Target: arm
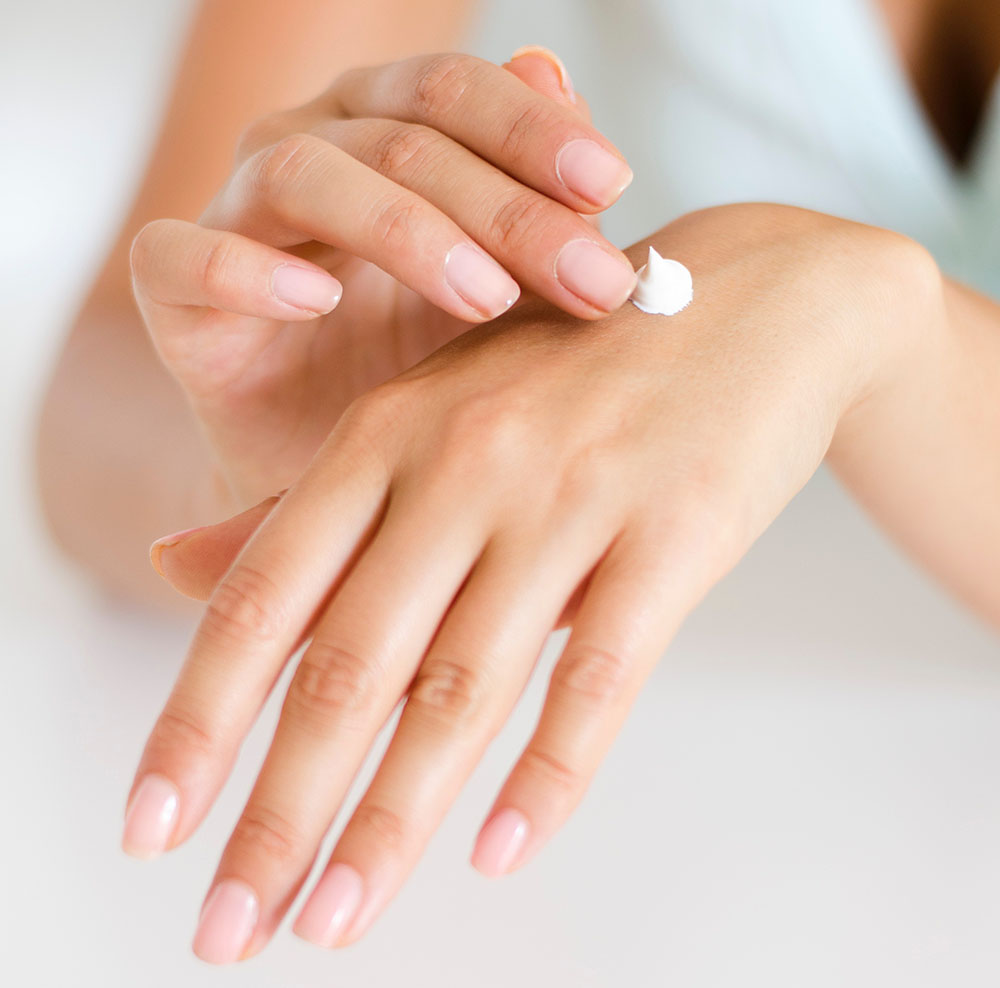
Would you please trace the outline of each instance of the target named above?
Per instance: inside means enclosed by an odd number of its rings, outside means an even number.
[[[256,117],[314,96],[345,68],[395,59],[416,51],[452,49],[461,37],[473,5],[469,0],[372,0],[363,4],[332,0],[205,0],[194,22],[161,131],[137,197],[113,247],[72,328],[50,382],[39,427],[37,449],[40,492],[52,532],[67,553],[88,565],[111,589],[161,605],[178,606],[149,573],[144,547],[159,533],[221,516],[232,503],[184,395],[157,358],[133,301],[128,259],[131,242],[143,224],[161,215],[196,219],[230,172],[238,135]]]
[[[1000,628],[1000,305],[953,280],[936,278],[931,265],[924,265],[924,281],[933,289],[927,297],[931,320],[898,324],[900,339],[892,386],[871,393],[841,422],[827,458],[833,469],[870,513],[910,554],[995,627]]]

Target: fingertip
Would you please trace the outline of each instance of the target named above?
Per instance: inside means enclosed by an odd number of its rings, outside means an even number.
[[[179,792],[170,780],[156,773],[150,773],[144,777],[135,790],[127,805],[121,841],[121,849],[130,856],[142,860],[151,860],[160,856],[169,848],[179,816],[180,800]]]
[[[474,312],[456,313],[467,321],[484,321],[496,318],[510,309],[520,297],[520,286],[495,260],[484,252],[467,244],[458,244],[449,251],[445,259],[444,270],[445,282],[466,307],[471,308]]]
[[[562,98],[574,106],[577,104],[577,96],[570,76],[564,63],[552,50],[540,45],[526,45],[516,50],[504,67],[538,92],[554,98]]]
[[[582,318],[597,319],[614,312],[625,303],[635,287],[637,275],[627,258],[614,248],[609,251],[600,244],[587,238],[579,238],[565,243],[556,257],[553,269],[554,277],[565,290],[590,308],[590,314],[582,314]]]
[[[274,268],[271,279],[271,290],[276,299],[284,305],[301,312],[304,316],[311,317],[328,314],[338,305],[343,295],[343,286],[341,282],[328,273],[318,268],[309,268],[295,264],[286,263]]]
[[[521,857],[530,833],[530,825],[526,816],[517,809],[508,806],[491,816],[478,835],[471,857],[472,866],[486,877],[498,878],[513,870]]]
[[[160,577],[171,583],[171,578],[164,569],[164,555],[165,551],[179,545],[189,537],[204,530],[207,526],[199,526],[168,535],[156,540],[151,545],[149,551],[150,562]]]

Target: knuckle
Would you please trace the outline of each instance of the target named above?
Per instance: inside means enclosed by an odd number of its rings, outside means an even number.
[[[131,242],[129,258],[132,278],[140,282],[144,279],[154,261],[160,254],[158,247],[172,233],[177,221],[169,219],[157,219],[146,223],[137,233]]]
[[[265,857],[283,864],[290,864],[296,861],[305,842],[301,834],[282,815],[267,807],[251,804],[246,809],[235,827],[230,843],[231,847],[253,858]]]
[[[210,632],[243,641],[262,643],[270,643],[280,638],[286,627],[287,621],[280,593],[274,581],[260,570],[245,564],[237,564],[234,570],[217,588],[208,602],[204,622]]]
[[[558,208],[549,200],[533,192],[525,191],[513,195],[496,210],[491,221],[491,233],[499,249],[513,253],[539,241],[541,230],[550,223],[554,211]]]
[[[313,166],[318,158],[329,146],[321,139],[308,133],[297,133],[285,137],[257,154],[254,181],[256,191],[263,200],[280,207],[302,182],[304,174]]]
[[[452,727],[480,720],[488,705],[489,693],[488,686],[481,673],[457,662],[441,660],[428,664],[419,672],[411,689],[407,706],[417,712],[425,720],[438,725]]]
[[[713,465],[702,464],[688,467],[678,486],[679,493],[673,500],[666,517],[665,544],[675,546],[675,553],[687,556],[694,554],[708,562],[721,564],[750,540],[754,524],[749,505],[740,506],[723,491],[739,488],[729,479],[719,476],[720,471]]]
[[[214,237],[198,259],[195,274],[196,282],[208,296],[216,296],[224,292],[231,279],[237,262],[233,242],[222,233]]]
[[[405,251],[413,238],[414,232],[433,225],[428,215],[430,207],[415,195],[405,192],[391,192],[381,196],[372,206],[369,223],[369,230],[372,240],[390,253]]]
[[[543,104],[532,103],[521,109],[508,125],[502,139],[499,153],[502,160],[511,160],[516,161],[522,158],[533,142],[537,142],[539,133],[547,133],[550,129],[551,117],[550,110]]]
[[[323,640],[314,640],[303,657],[290,685],[285,705],[299,720],[321,732],[327,731],[331,720],[358,722],[373,705],[378,680],[374,661],[362,658],[358,653]]]
[[[351,403],[342,415],[343,425],[367,442],[376,442],[390,432],[398,429],[402,421],[413,413],[413,388],[405,382],[391,381],[377,386]]]
[[[417,72],[412,91],[413,107],[418,118],[431,119],[449,110],[461,99],[471,82],[478,65],[476,60],[469,56],[449,53],[433,56],[423,63]]]
[[[587,645],[576,645],[567,651],[554,668],[551,679],[552,688],[557,691],[570,694],[575,700],[582,700],[598,706],[609,706],[619,702],[626,697],[631,680],[631,664],[620,655],[607,650]]]
[[[620,473],[620,459],[605,442],[594,441],[575,451],[574,455],[563,464],[558,482],[558,502],[565,510],[572,507],[581,508],[598,500],[603,502],[607,496],[618,497],[621,488],[615,479]]]
[[[417,125],[398,124],[380,133],[369,146],[366,156],[372,168],[383,175],[398,178],[403,178],[416,170],[424,170],[428,164],[428,160],[441,145],[441,136],[430,128]]]
[[[155,726],[153,745],[157,748],[175,751],[180,750],[210,756],[217,748],[217,742],[209,728],[191,714],[181,709],[170,707],[162,712]]]
[[[459,401],[452,409],[443,429],[439,448],[446,460],[472,463],[490,470],[505,470],[519,461],[530,446],[531,430],[529,418],[523,413],[515,396],[504,391],[467,396]]]
[[[253,120],[239,133],[236,144],[236,159],[240,162],[279,140],[283,123],[278,113],[264,115]]]
[[[375,835],[382,847],[391,850],[405,846],[408,829],[402,818],[396,813],[380,805],[363,801],[357,806],[351,822],[352,827],[359,827]]]
[[[542,782],[547,788],[555,789],[574,796],[583,788],[583,780],[580,773],[557,756],[539,747],[529,746],[523,753],[521,759],[521,768]]]

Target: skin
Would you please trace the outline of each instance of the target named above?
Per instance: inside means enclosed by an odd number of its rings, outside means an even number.
[[[685,216],[628,252],[638,264],[648,243],[690,265],[700,294],[691,308],[668,321],[628,307],[592,326],[536,303],[463,336],[349,406],[303,477],[282,497],[255,509],[265,515],[215,588],[180,676],[136,773],[169,779],[180,795],[180,815],[171,843],[183,843],[207,811],[271,685],[300,640],[311,639],[293,677],[270,751],[220,862],[214,884],[236,881],[256,894],[260,915],[243,955],[262,949],[298,891],[361,760],[400,698],[406,701],[393,741],[332,854],[329,867],[349,865],[364,886],[360,907],[336,944],[358,940],[399,887],[472,768],[516,702],[549,631],[563,619],[573,624],[536,731],[487,818],[513,808],[527,820],[527,841],[504,871],[528,861],[576,807],[642,683],[686,614],[751,545],[828,454],[848,479],[871,477],[872,462],[895,456],[893,478],[879,480],[879,505],[915,551],[929,552],[939,573],[966,579],[969,598],[1000,624],[1000,525],[974,488],[1000,494],[1000,470],[977,436],[974,450],[954,440],[975,421],[1000,437],[1000,416],[986,389],[971,399],[961,393],[985,366],[1000,367],[995,306],[989,332],[968,337],[950,327],[951,295],[926,251],[898,235],[801,210],[750,203]],[[929,540],[923,508],[956,492],[929,476],[924,452],[898,452],[918,439],[932,448],[945,439],[967,500],[940,517]],[[261,520],[252,513],[232,523],[237,530]],[[970,510],[978,512],[975,538],[968,537]]]
[[[260,912],[239,957],[262,950],[298,889],[376,731],[401,699],[406,705],[391,748],[330,858],[361,878],[362,900],[334,944],[361,938],[412,868],[431,833],[520,693],[550,629],[572,623],[539,725],[488,817],[515,810],[526,820],[525,844],[500,868],[489,867],[480,841],[473,862],[493,875],[524,865],[572,813],[648,673],[685,616],[792,498],[824,458],[903,546],[1000,627],[1000,467],[997,463],[1000,314],[995,304],[942,277],[926,251],[896,234],[801,210],[758,204],[727,206],[682,217],[626,252],[637,265],[649,245],[688,264],[695,276],[696,303],[669,321],[606,301],[609,317],[558,282],[553,261],[567,241],[600,236],[577,214],[601,210],[558,184],[557,149],[580,136],[602,143],[549,57],[528,57],[502,68],[460,58],[411,60],[345,74],[307,104],[263,118],[242,135],[236,166],[198,222],[159,221],[143,227],[131,250],[135,291],[170,384],[129,395],[138,409],[183,409],[160,397],[182,395],[208,443],[184,445],[184,415],[158,422],[152,434],[178,436],[173,468],[205,480],[195,501],[220,515],[287,488],[223,524],[156,544],[153,562],[179,589],[208,603],[183,669],[143,754],[132,792],[150,775],[174,787],[180,809],[166,846],[186,841],[207,811],[275,677],[301,642],[309,643],[294,675],[274,742],[212,884],[235,881],[255,894]],[[462,235],[470,236],[523,283],[523,302],[499,318],[462,333],[485,318],[442,289],[442,259]],[[51,514],[68,518],[56,452],[82,371],[97,350],[77,350],[56,379],[43,427]],[[337,276],[344,299],[324,313],[275,309],[274,271],[304,261]],[[381,229],[396,238],[382,254],[356,207],[385,202],[387,180],[419,198]],[[462,198],[463,181],[523,207],[524,230],[476,215]],[[160,465],[150,476],[147,521],[182,503]],[[130,572],[106,546],[90,558],[115,580]],[[358,193],[336,203],[323,197],[345,185]],[[507,121],[499,140],[483,121]],[[471,101],[464,113],[448,116],[460,97]]]
[[[579,318],[593,319],[622,304],[635,283],[633,268],[578,211],[599,209],[558,181],[560,149],[579,141],[600,142],[628,177],[628,167],[565,94],[543,95],[518,75],[556,85],[557,71],[537,55],[516,60],[508,70],[467,56],[420,56],[385,67],[347,72],[317,99],[295,110],[266,117],[243,135],[235,169],[197,224],[165,219],[144,226],[132,246],[131,261],[137,301],[161,358],[185,392],[215,451],[229,488],[239,503],[251,504],[298,477],[351,399],[410,366],[473,323],[498,315],[518,298],[519,285]],[[456,247],[477,253],[508,283],[494,312],[479,311],[448,285],[447,258]],[[558,278],[563,249],[583,242],[593,246],[617,272],[611,286],[593,286],[601,308],[570,290]],[[329,283],[328,312],[290,305],[274,295],[275,273],[291,266]],[[604,197],[609,205],[621,191],[617,181]]]

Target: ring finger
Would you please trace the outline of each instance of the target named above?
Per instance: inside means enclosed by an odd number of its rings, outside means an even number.
[[[466,520],[456,519],[451,502],[432,504],[425,495],[417,506],[404,496],[390,504],[381,528],[320,619],[289,687],[272,744],[248,801],[223,854],[195,938],[194,951],[204,959],[222,964],[256,952],[267,943],[308,871],[315,854],[375,736],[401,698],[442,616],[472,565],[484,539],[478,522],[470,513]],[[421,518],[420,526],[410,524],[412,516]]]
[[[297,934],[327,948],[359,939],[405,880],[460,789],[515,704],[569,595],[597,560],[611,536],[607,520],[595,521],[592,512],[569,517],[559,530],[536,535],[520,529],[515,538],[496,538],[488,545],[443,624],[413,682],[395,734],[370,785],[343,832],[326,869],[295,924]]]
[[[587,318],[604,315],[621,305],[635,286],[635,274],[627,258],[600,235],[592,225],[572,209],[524,185],[448,137],[432,128],[383,119],[330,121],[317,132],[377,172],[408,189],[440,209],[510,272],[522,285],[575,316]]]

